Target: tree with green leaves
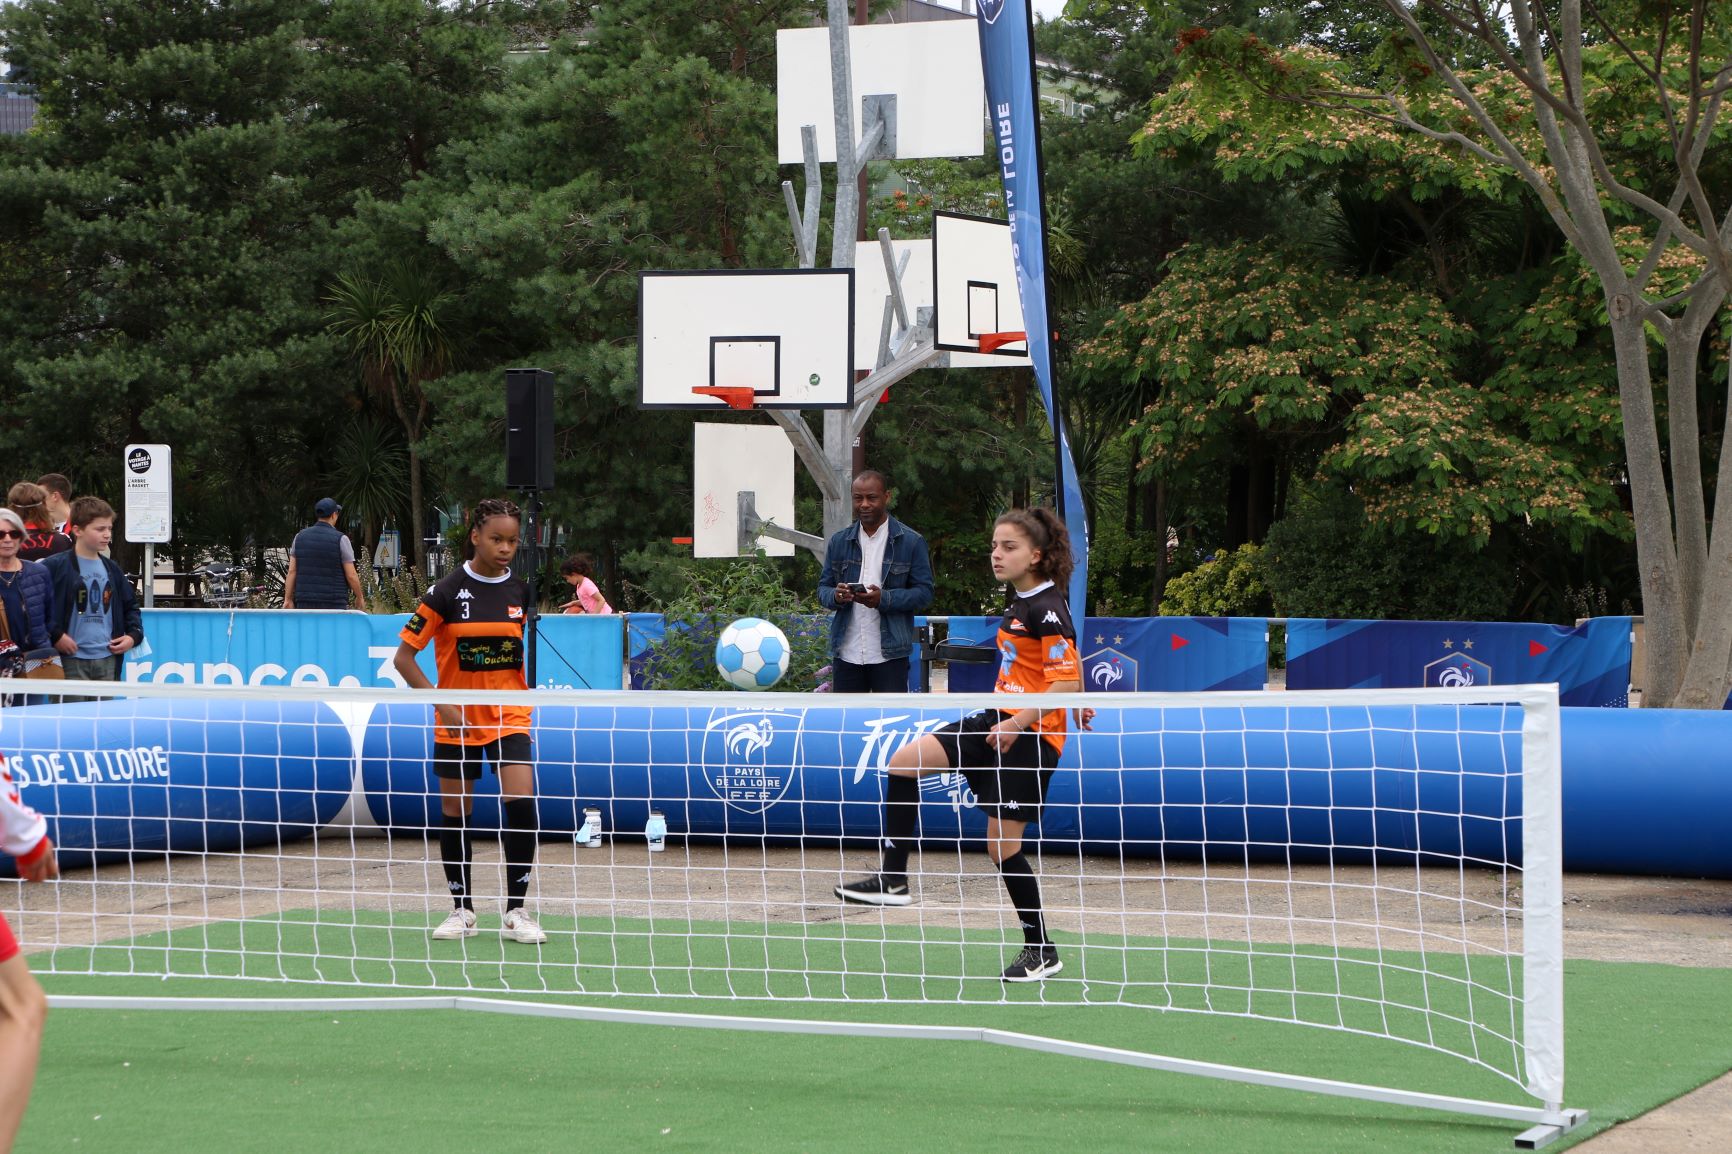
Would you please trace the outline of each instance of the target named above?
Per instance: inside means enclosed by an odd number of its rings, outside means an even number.
[[[1718,709],[1732,683],[1732,525],[1715,534],[1709,512],[1713,494],[1732,493],[1732,460],[1727,435],[1703,437],[1702,354],[1732,285],[1732,170],[1720,115],[1732,69],[1732,36],[1721,5],[1601,5],[1581,0],[1524,0],[1492,5],[1457,0],[1384,0],[1398,37],[1389,41],[1373,72],[1321,51],[1280,51],[1238,29],[1199,30],[1185,48],[1200,129],[1212,118],[1238,119],[1246,144],[1221,162],[1275,173],[1316,149],[1353,150],[1431,166],[1451,182],[1473,181],[1489,193],[1516,186],[1536,200],[1598,289],[1613,350],[1627,475],[1647,624],[1650,701],[1663,705]]]

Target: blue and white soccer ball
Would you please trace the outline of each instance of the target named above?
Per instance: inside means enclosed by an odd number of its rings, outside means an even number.
[[[716,647],[716,664],[721,676],[736,688],[748,690],[763,690],[775,685],[787,671],[790,657],[790,645],[784,633],[774,624],[758,618],[743,618],[728,625],[721,634]]]

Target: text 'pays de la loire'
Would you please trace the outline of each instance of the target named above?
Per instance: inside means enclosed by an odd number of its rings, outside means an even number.
[[[17,786],[59,784],[63,785],[152,780],[166,780],[169,776],[169,760],[164,746],[152,746],[83,751],[25,752],[8,760]]]

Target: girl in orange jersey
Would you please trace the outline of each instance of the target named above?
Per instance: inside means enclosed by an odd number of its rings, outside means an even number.
[[[536,853],[537,833],[530,706],[455,706],[438,704],[433,766],[441,789],[441,858],[455,910],[431,934],[440,940],[470,937],[478,932],[471,885],[472,842],[468,823],[474,782],[489,765],[500,777],[503,824],[501,839],[506,871],[506,908],[501,931],[508,940],[529,944],[546,942],[546,934],[524,906]],[[520,510],[510,501],[489,499],[478,502],[469,519],[469,559],[430,589],[402,631],[393,666],[411,688],[434,688],[416,662],[418,652],[435,643],[439,689],[526,690],[524,623],[529,589],[509,571],[519,543]]]
[[[881,871],[872,877],[835,888],[842,900],[866,904],[901,906],[913,903],[906,868],[918,827],[919,775],[961,770],[987,819],[987,852],[997,867],[1025,934],[1025,946],[1001,976],[1008,982],[1034,982],[1061,971],[1062,963],[1045,925],[1038,880],[1021,847],[1026,826],[1039,818],[1053,771],[1066,740],[1066,711],[1026,707],[983,710],[903,746],[891,759],[884,806],[884,839]],[[994,526],[991,561],[994,577],[1011,585],[1015,594],[1002,617],[997,637],[1001,657],[995,692],[1014,695],[1078,692],[1082,687],[1075,633],[1064,592],[1074,565],[1068,531],[1058,516],[1047,508],[1006,512]],[[1077,710],[1079,728],[1090,729],[1094,710]]]

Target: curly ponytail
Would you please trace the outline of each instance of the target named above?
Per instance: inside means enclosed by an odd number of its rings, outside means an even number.
[[[520,508],[509,500],[496,498],[487,498],[476,503],[469,516],[464,541],[464,560],[474,560],[474,536],[491,517],[502,516],[521,521]]]
[[[1060,517],[1049,507],[1037,506],[1030,509],[1014,509],[999,517],[994,525],[1010,524],[1022,531],[1041,556],[1034,570],[1041,577],[1051,581],[1063,592],[1067,591],[1070,578],[1075,566],[1068,529]]]

